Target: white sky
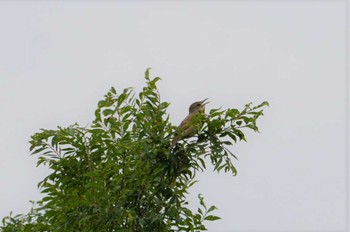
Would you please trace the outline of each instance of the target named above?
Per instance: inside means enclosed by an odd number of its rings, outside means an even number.
[[[201,182],[195,186],[189,198],[195,202],[198,193],[203,193],[208,205],[215,205],[220,209],[215,213],[222,217],[220,221],[206,223],[210,231],[336,231],[345,231],[347,227],[348,191],[346,137],[347,130],[346,117],[347,92],[346,71],[346,1],[300,1],[227,1],[111,2],[84,1],[46,3],[42,2],[6,1],[0,2],[0,97],[1,101],[0,140],[1,153],[0,172],[0,217],[6,216],[12,209],[16,213],[25,213],[29,208],[28,200],[37,200],[41,198],[35,185],[48,174],[47,168],[36,168],[36,156],[29,156],[29,138],[41,128],[54,129],[57,125],[67,126],[76,122],[83,126],[92,120],[96,104],[112,85],[119,90],[132,86],[139,88],[145,85],[143,77],[146,67],[152,67],[152,75],[162,77],[159,87],[163,100],[171,102],[169,110],[172,122],[177,125],[186,115],[190,103],[208,97],[211,103],[207,107],[240,107],[249,102],[259,103],[266,100],[271,104],[260,121],[260,134],[247,133],[248,143],[238,144],[233,150],[240,160],[236,162],[239,176],[212,173],[211,169],[199,176]]]

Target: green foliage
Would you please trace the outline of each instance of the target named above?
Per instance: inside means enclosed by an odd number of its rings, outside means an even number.
[[[235,109],[211,109],[208,115],[198,116],[203,125],[195,137],[181,141],[170,152],[169,148],[176,129],[169,121],[169,117],[166,112],[169,103],[161,101],[156,84],[161,78],[149,78],[149,69],[145,72],[146,85],[138,95],[132,88],[128,88],[119,93],[112,87],[102,100],[98,102],[94,120],[88,127],[80,127],[77,123],[66,128],[60,127],[56,130],[42,130],[31,137],[31,153],[38,155],[38,165],[47,165],[53,171],[37,185],[46,196],[26,215],[8,216],[3,219],[2,231],[170,231],[205,231],[204,221],[214,221],[221,218],[211,214],[217,208],[213,206],[207,208],[201,195],[198,196],[201,207],[194,213],[188,207],[186,196],[190,187],[196,183],[196,172],[206,169],[205,160],[208,156],[216,171],[230,172],[235,176],[237,172],[232,162],[235,157],[228,148],[238,142],[246,139],[242,129],[247,128],[258,132],[256,121],[263,113],[262,107],[269,105],[266,101],[257,106],[246,105],[242,111]]]

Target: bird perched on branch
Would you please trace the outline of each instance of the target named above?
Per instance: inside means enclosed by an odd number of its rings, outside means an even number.
[[[204,102],[209,98],[206,98],[206,99],[192,103],[189,108],[189,113],[186,117],[181,123],[178,128],[179,128],[179,132],[177,133],[172,141],[171,145],[169,149],[170,150],[174,147],[177,142],[182,139],[191,137],[195,135],[198,131],[200,127],[200,125],[196,125],[195,119],[196,115],[205,113],[205,105],[209,103],[210,102]]]

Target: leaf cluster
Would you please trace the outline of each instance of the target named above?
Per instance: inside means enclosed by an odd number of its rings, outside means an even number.
[[[52,172],[37,185],[46,196],[26,215],[7,216],[3,220],[2,231],[200,231],[205,230],[204,222],[221,219],[211,213],[217,208],[213,206],[207,207],[202,196],[198,196],[201,207],[195,212],[190,210],[186,198],[189,188],[195,184],[196,171],[206,170],[205,159],[208,158],[214,166],[214,170],[237,173],[232,161],[235,157],[229,149],[234,143],[246,139],[242,130],[246,128],[259,132],[255,121],[263,114],[262,107],[269,105],[266,101],[256,107],[248,103],[242,111],[235,109],[212,109],[209,114],[199,116],[201,128],[194,138],[181,141],[172,149],[168,149],[177,130],[169,121],[169,116],[166,112],[169,103],[161,101],[159,92],[156,85],[160,78],[150,79],[148,68],[145,73],[146,85],[139,94],[129,87],[118,93],[113,86],[98,104],[95,113],[95,118],[89,126],[81,127],[77,123],[67,127],[60,127],[56,130],[42,130],[31,137],[31,153],[38,156],[37,165],[47,165]]]

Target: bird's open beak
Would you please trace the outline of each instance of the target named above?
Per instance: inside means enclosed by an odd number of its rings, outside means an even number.
[[[205,102],[209,99],[207,98],[205,99],[201,102],[202,107],[203,106],[204,106],[209,103],[211,102]]]

